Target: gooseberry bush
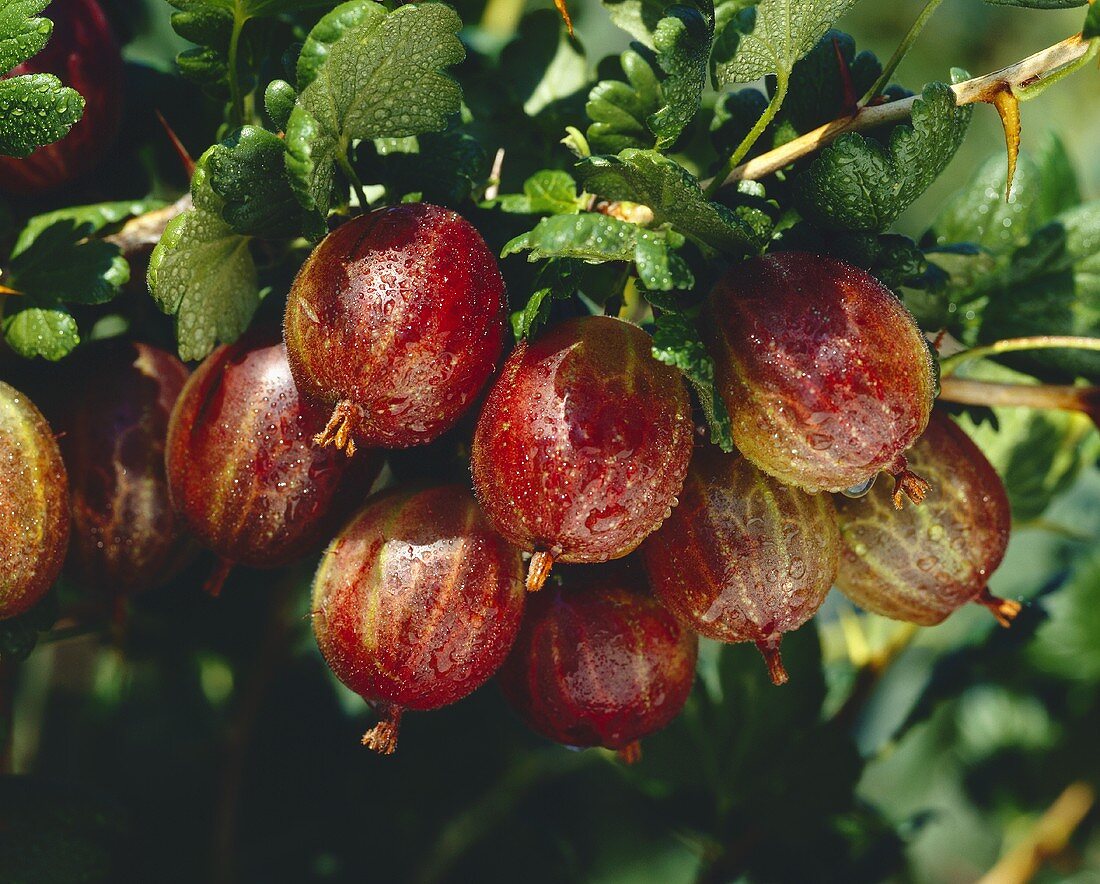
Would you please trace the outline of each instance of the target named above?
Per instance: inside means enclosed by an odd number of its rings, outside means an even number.
[[[820,881],[1063,880],[1100,862],[1095,736],[1100,728],[1100,438],[1100,202],[1088,202],[1071,155],[1096,118],[1087,98],[1047,130],[1024,112],[1097,77],[1100,4],[1077,0],[967,0],[935,16],[940,0],[893,4],[894,37],[869,29],[885,63],[853,38],[875,12],[857,0],[604,0],[528,10],[522,0],[405,3],[369,0],[0,0],[0,879],[15,881]],[[957,36],[983,20],[1026,38],[1064,26],[1060,39],[969,74],[990,55]],[[931,48],[935,78],[915,82],[907,56]],[[984,149],[963,148],[972,125]]]

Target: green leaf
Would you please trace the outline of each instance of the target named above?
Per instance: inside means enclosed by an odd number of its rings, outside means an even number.
[[[547,117],[556,128],[564,124],[562,111],[573,122],[572,105],[581,99],[592,79],[588,61],[579,40],[570,37],[558,14],[553,9],[540,9],[526,16],[520,24],[519,36],[506,47],[502,56],[501,76],[509,91],[522,106],[524,113],[533,118]]]
[[[175,317],[180,357],[186,361],[202,359],[220,342],[232,342],[246,329],[260,301],[260,292],[256,267],[249,249],[249,239],[235,232],[222,217],[223,201],[209,186],[204,156],[199,163],[192,181],[194,207],[172,220],[152,254],[148,274],[150,292],[162,311]]]
[[[165,203],[161,200],[147,199],[148,200],[122,201],[68,207],[32,217],[20,233],[12,252],[13,257],[26,249],[45,230],[62,221],[71,221],[79,228],[81,237],[97,233],[131,218],[163,207]]]
[[[535,290],[522,310],[514,312],[511,316],[512,329],[517,342],[537,332],[549,319],[551,303],[555,300],[567,300],[576,294],[578,286],[577,263],[572,260],[551,259],[542,266],[535,280]]]
[[[302,211],[286,177],[286,145],[278,136],[259,127],[245,126],[238,132],[210,149],[203,159],[208,185],[222,200],[221,216],[237,234],[271,239],[290,239],[301,235],[303,228]]]
[[[709,0],[701,8],[683,5],[671,6],[665,18],[660,21],[654,35],[654,45],[659,63],[666,76],[661,85],[662,107],[647,120],[648,126],[657,137],[656,148],[665,151],[673,145],[699,109],[702,91],[706,85],[707,68],[714,28],[714,9]]]
[[[334,47],[348,30],[381,17],[386,12],[379,4],[370,0],[353,0],[341,4],[323,16],[311,30],[303,44],[296,63],[297,88],[299,92],[307,88],[316,78],[318,73],[331,56]]]
[[[36,16],[47,7],[49,0],[0,0],[0,75],[8,73],[15,67],[37,54],[48,43],[54,24],[48,19]]]
[[[971,106],[957,107],[953,91],[946,84],[934,83],[926,87],[922,97],[913,104],[911,125],[903,124],[894,129],[886,146],[857,133],[848,133],[824,150],[795,181],[797,205],[806,218],[824,227],[868,231],[885,229],[936,179],[953,157],[964,137],[972,114]]]
[[[83,114],[84,100],[75,90],[62,85],[59,79],[51,74],[30,74],[0,81],[0,154],[24,158],[39,147],[56,141],[64,137]]]
[[[528,261],[532,262],[546,258],[572,258],[590,262],[633,261],[639,228],[633,224],[599,213],[582,213],[575,215],[557,215],[543,218],[534,229],[514,238],[505,245],[501,253],[502,257],[528,250]]]
[[[458,112],[462,94],[457,82],[443,71],[445,67],[461,62],[466,52],[456,35],[462,23],[453,9],[438,3],[403,6],[388,14],[378,5],[365,5],[357,23],[343,31],[300,95],[286,127],[287,163],[292,186],[303,208],[317,216],[312,228],[318,232],[331,204],[336,165],[344,163],[353,141],[410,136],[445,129],[449,117]]]
[[[283,80],[272,80],[266,88],[264,95],[264,103],[266,111],[277,131],[284,131],[297,98],[297,93],[293,86]]]
[[[656,317],[652,350],[653,356],[660,361],[680,369],[695,388],[709,426],[711,441],[727,452],[733,451],[730,418],[724,403],[717,391],[714,383],[715,369],[714,363],[702,340],[695,322],[686,313],[662,312]]]
[[[753,210],[738,212],[706,198],[696,178],[675,162],[653,151],[628,149],[613,157],[592,157],[578,165],[589,191],[610,199],[631,201],[648,206],[653,210],[656,226],[669,225],[678,232],[709,249],[732,254],[746,254],[760,251],[770,238],[773,223],[764,213]]]
[[[591,90],[585,109],[587,115],[592,122],[586,133],[591,149],[598,153],[617,153],[627,148],[645,148],[654,146],[654,138],[647,123],[661,109],[661,86],[655,70],[643,56],[633,49],[628,49],[621,55],[621,66],[627,82],[616,80],[602,80]]]
[[[1073,681],[1100,681],[1100,550],[1095,549],[1078,561],[1070,579],[1059,591],[1046,599],[1044,605],[1051,615],[1039,628],[1033,640],[1027,647],[1028,656],[1043,672],[1056,674],[1062,678]]]
[[[129,266],[116,245],[99,240],[88,239],[88,225],[68,219],[55,222],[41,231],[12,256],[9,268],[13,287],[24,293],[31,305],[46,307],[61,303],[98,304],[112,300],[129,278]]]
[[[1087,12],[1085,21],[1082,32],[1083,39],[1091,39],[1100,36],[1100,7],[1093,3]]]
[[[796,62],[813,48],[831,26],[855,4],[856,0],[763,0],[753,10],[737,11],[734,23],[739,35],[735,53],[727,60],[719,61],[713,69],[718,86],[736,83],[748,83],[770,74],[789,75]]]
[[[639,280],[646,291],[669,291],[675,289],[691,289],[696,281],[687,263],[671,249],[683,244],[683,237],[659,231],[640,229],[637,237],[634,259]]]
[[[767,108],[768,100],[760,90],[753,88],[723,94],[717,102],[710,127],[710,139],[718,156],[726,156],[732,153],[748,134]]]
[[[672,0],[602,0],[602,4],[607,12],[612,22],[644,46],[654,49],[654,36],[660,21],[666,17],[668,10],[673,4]]]
[[[789,124],[798,135],[808,132],[852,110],[845,107],[844,81],[838,54],[849,71],[855,99],[859,99],[875,82],[882,72],[881,66],[874,54],[866,51],[857,54],[854,39],[848,34],[831,29],[792,69],[788,95],[781,112],[781,119]]]
[[[420,193],[420,199],[439,204],[455,206],[470,197],[477,186],[483,184],[487,161],[485,153],[478,141],[469,134],[458,129],[450,129],[441,133],[432,133],[400,140],[403,148],[388,151],[376,159],[375,178],[384,185],[393,199],[412,193]]]
[[[57,361],[68,355],[80,342],[76,321],[63,307],[45,308],[21,304],[4,316],[2,328],[5,339],[14,352],[25,358],[41,357],[51,361]]]
[[[541,170],[524,181],[523,194],[509,194],[500,196],[495,202],[504,212],[520,214],[550,214],[554,215],[575,214],[581,211],[588,203],[588,196],[583,193],[578,195],[576,180],[566,172],[558,170]]]

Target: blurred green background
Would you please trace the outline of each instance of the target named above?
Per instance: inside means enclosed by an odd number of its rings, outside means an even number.
[[[646,743],[642,763],[628,771],[606,752],[569,752],[527,733],[491,685],[452,709],[408,717],[396,758],[378,758],[358,745],[369,719],[366,706],[328,676],[308,631],[307,590],[314,562],[272,576],[241,569],[218,602],[197,591],[210,561],[203,559],[175,583],[141,600],[127,634],[116,647],[88,637],[42,645],[23,667],[15,712],[13,768],[36,779],[8,783],[0,812],[0,880],[555,882],[879,881],[970,882],[1034,842],[1040,818],[1062,825],[1071,844],[1043,865],[1038,881],[1100,882],[1100,816],[1088,799],[1100,776],[1100,485],[1096,432],[1084,418],[1000,410],[1001,434],[975,430],[1009,483],[1015,505],[1054,498],[1048,510],[1018,527],[993,592],[1033,601],[1012,630],[1002,632],[978,606],[918,634],[832,599],[816,622],[789,640],[790,685],[772,688],[753,649],[705,646],[699,686],[682,720]],[[1083,11],[1030,11],[966,0],[946,0],[896,78],[914,90],[960,65],[975,73],[993,70],[1079,30]],[[1077,163],[1086,199],[1100,196],[1098,74],[1090,68],[1023,107],[1024,147],[1055,131]],[[919,237],[948,196],[1004,145],[994,110],[980,106],[965,144],[946,174],[902,217],[900,231]],[[170,31],[167,4],[114,1],[113,9],[132,31],[127,58],[169,73],[182,42]],[[839,25],[883,59],[889,56],[923,3],[865,0]],[[592,0],[574,8],[578,34],[593,59],[621,51],[627,41]],[[876,659],[891,664],[872,676]]]

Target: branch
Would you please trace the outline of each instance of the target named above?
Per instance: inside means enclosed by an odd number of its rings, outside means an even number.
[[[845,133],[870,129],[909,118],[917,95],[881,105],[863,107],[857,113],[830,122],[780,147],[765,153],[734,169],[724,181],[724,185],[741,180],[755,180],[776,172],[796,160],[829,144]],[[959,105],[993,101],[996,95],[1008,90],[1014,93],[1020,90],[1036,88],[1069,66],[1081,61],[1092,51],[1091,43],[1078,34],[1000,70],[962,82],[951,87]]]
[[[1089,415],[1100,427],[1100,387],[1032,384],[1011,384],[947,377],[941,379],[940,399],[965,405],[1025,407],[1040,409],[1077,411]]]
[[[978,884],[1027,884],[1040,870],[1045,861],[1065,851],[1074,832],[1092,808],[1096,798],[1094,789],[1085,782],[1077,782],[1068,786],[1042,815],[1028,835],[1021,843],[999,860],[989,872],[979,880]]]

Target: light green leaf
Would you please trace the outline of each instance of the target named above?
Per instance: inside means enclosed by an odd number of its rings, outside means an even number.
[[[148,275],[150,292],[162,311],[175,316],[180,357],[185,360],[203,359],[219,342],[232,342],[246,329],[260,299],[257,270],[249,248],[249,239],[235,232],[222,217],[223,201],[210,189],[205,168],[201,159],[192,182],[194,207],[171,221],[151,257]]]
[[[740,37],[736,52],[731,60],[716,65],[715,74],[718,85],[723,86],[732,83],[748,83],[770,74],[788,75],[796,62],[816,45],[828,29],[855,4],[856,0],[763,0],[755,8],[755,21]]]
[[[576,215],[556,215],[542,219],[533,230],[514,238],[505,245],[501,253],[502,257],[528,250],[528,261],[532,262],[546,258],[572,258],[590,262],[629,261],[633,260],[639,228],[627,222],[599,213],[584,213]]]
[[[37,148],[61,139],[83,115],[84,99],[73,89],[63,86],[58,78],[50,74],[29,74],[0,81],[0,154],[18,157],[27,156]]]
[[[14,352],[25,358],[41,357],[50,361],[57,361],[68,355],[80,342],[76,321],[63,307],[46,308],[29,306],[9,313],[3,319],[2,328],[5,339]]]
[[[504,212],[520,214],[577,214],[588,204],[587,194],[578,194],[576,181],[566,172],[558,170],[541,170],[524,181],[523,194],[509,194],[501,196],[495,201]]]
[[[586,134],[592,150],[598,153],[612,154],[628,148],[651,148],[655,140],[647,123],[661,108],[661,89],[658,76],[648,61],[634,49],[628,49],[621,56],[621,67],[627,82],[616,80],[603,80],[591,89],[585,111],[591,122]]]
[[[302,206],[319,217],[313,226],[317,231],[330,206],[337,165],[345,163],[347,153],[354,141],[408,136],[445,129],[449,117],[458,112],[462,93],[456,81],[443,70],[465,58],[465,50],[456,35],[462,24],[454,10],[437,2],[404,6],[386,15],[380,5],[343,32],[300,95],[286,127],[287,163],[292,186]]]
[[[625,31],[641,44],[651,49],[654,49],[654,35],[660,21],[667,15],[667,11],[673,4],[672,0],[602,0],[602,4],[615,25]]]
[[[38,53],[48,43],[54,25],[49,19],[37,17],[37,13],[42,12],[47,6],[50,0],[0,0],[0,75],[5,74],[15,67]]]

